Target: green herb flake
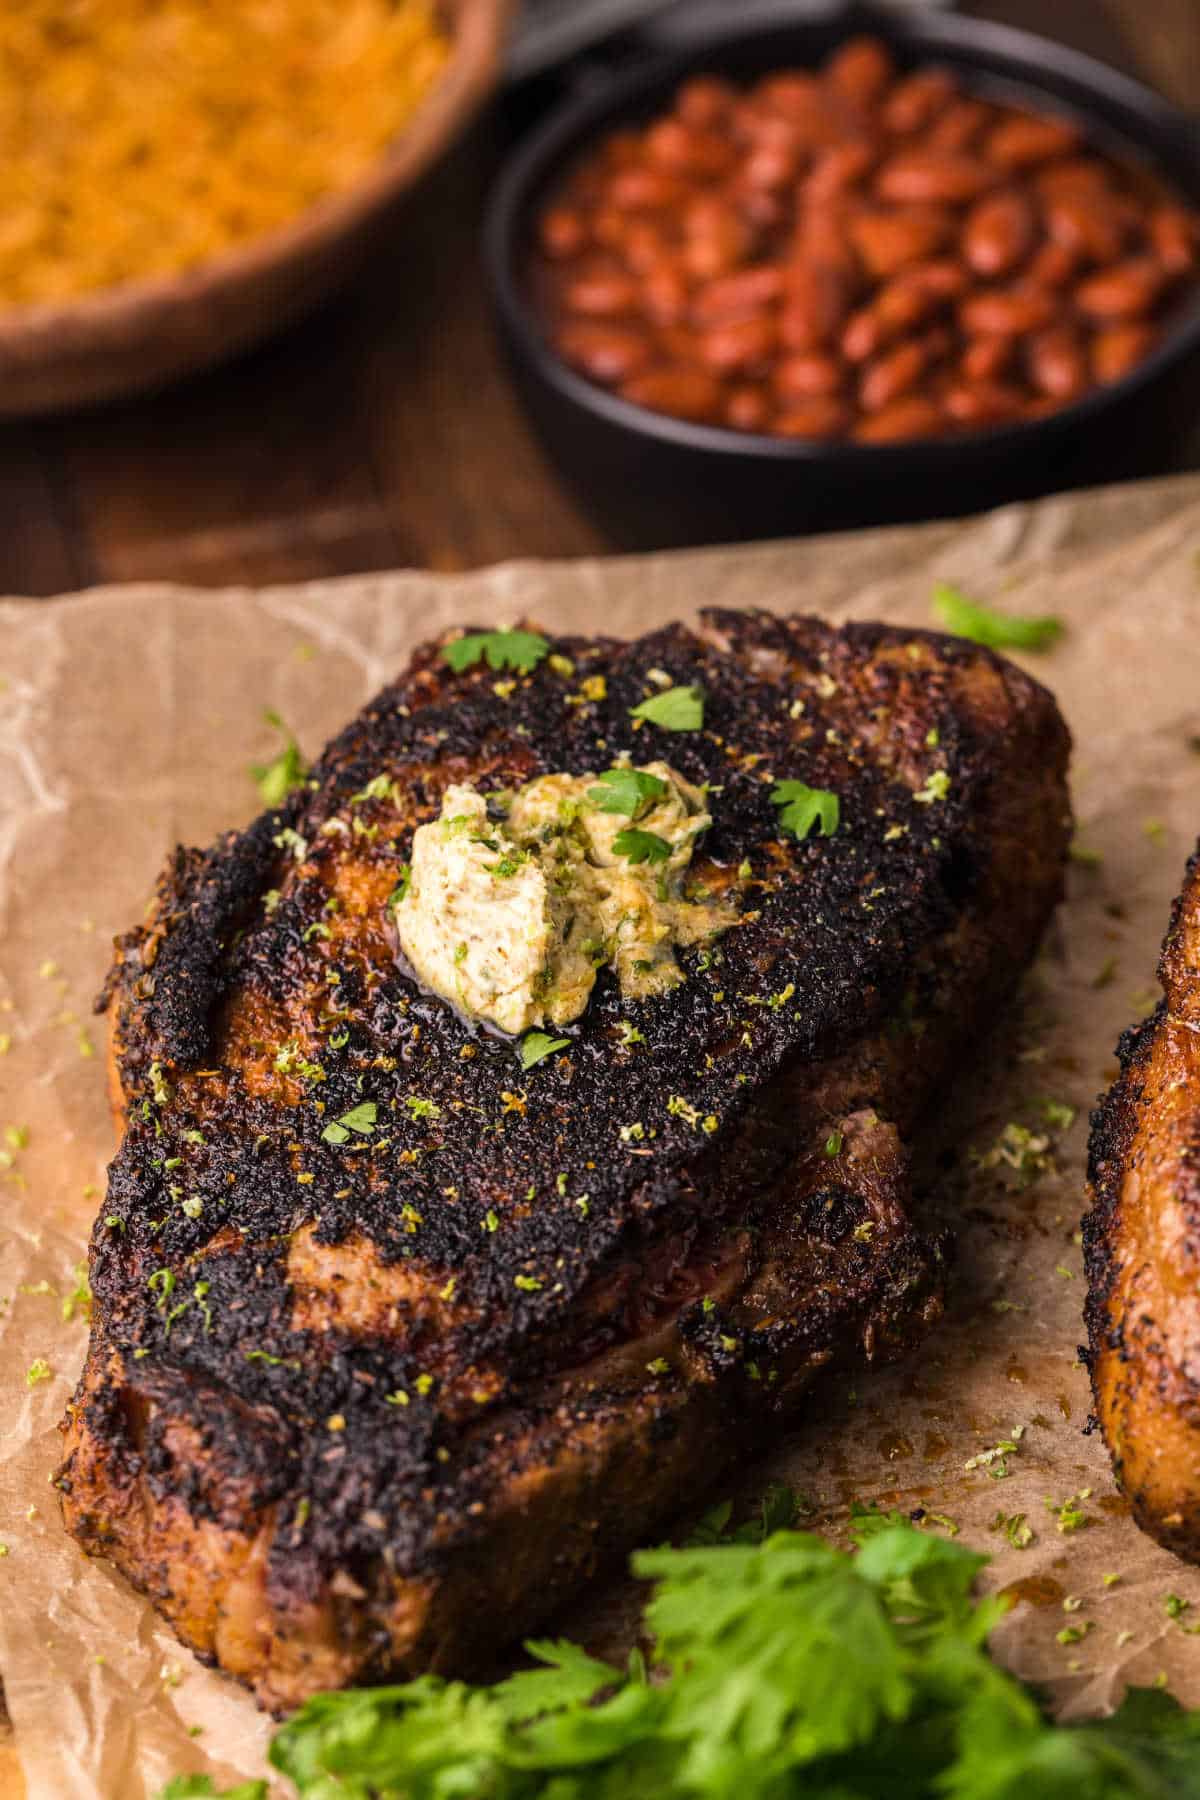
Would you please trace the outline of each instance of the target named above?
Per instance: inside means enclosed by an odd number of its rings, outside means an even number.
[[[552,1038],[549,1034],[539,1031],[531,1031],[520,1042],[520,1059],[522,1068],[527,1071],[558,1051],[569,1047],[570,1039],[560,1038]]]
[[[467,634],[451,641],[442,648],[442,659],[457,673],[483,662],[494,672],[510,669],[527,675],[549,654],[550,645],[541,634],[516,629]]]
[[[629,709],[631,717],[648,722],[668,731],[677,732],[694,731],[702,728],[704,717],[704,692],[698,685],[671,686]]]
[[[624,857],[633,865],[646,863],[661,864],[669,860],[672,848],[670,842],[657,834],[632,827],[625,827],[614,836],[612,848],[616,854]]]
[[[823,1154],[828,1158],[833,1159],[840,1155],[844,1141],[844,1134],[839,1128],[835,1128],[828,1134],[823,1147]]]
[[[599,812],[635,818],[650,802],[659,798],[667,792],[668,785],[666,781],[651,774],[629,767],[607,769],[598,779],[597,784],[587,790],[588,797]]]
[[[345,1144],[353,1133],[365,1136],[374,1132],[378,1108],[374,1101],[364,1101],[324,1128],[321,1134],[324,1141],[333,1145]]]
[[[1054,616],[1032,617],[1002,613],[971,600],[956,588],[939,582],[935,587],[932,604],[934,613],[946,629],[956,635],[990,648],[1043,652],[1052,648],[1063,636],[1065,628],[1061,620]]]
[[[50,1380],[52,1376],[51,1366],[45,1358],[37,1357],[31,1362],[26,1371],[26,1385],[31,1388],[43,1382]]]
[[[941,769],[931,772],[921,789],[914,792],[913,798],[918,804],[931,805],[945,799],[950,789],[950,777],[946,770]]]
[[[268,708],[264,713],[265,721],[284,736],[283,750],[271,761],[263,764],[252,764],[249,771],[257,786],[260,799],[265,807],[275,809],[281,806],[290,792],[302,785],[308,774],[308,767],[300,751],[297,741],[276,711]]]
[[[838,795],[828,790],[811,788],[802,782],[788,779],[773,784],[770,797],[773,805],[780,809],[779,825],[799,840],[807,838],[815,826],[819,836],[831,837],[838,829],[840,822],[840,801]]]

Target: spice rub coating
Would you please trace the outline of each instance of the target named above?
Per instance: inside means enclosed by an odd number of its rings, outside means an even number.
[[[1118,1046],[1120,1074],[1093,1116],[1089,1150],[1089,1191],[1093,1205],[1083,1222],[1090,1366],[1096,1413],[1119,1481],[1139,1526],[1175,1553],[1200,1562],[1200,850],[1190,860],[1164,943],[1158,970],[1163,996],[1151,1018],[1126,1030]]]
[[[91,1246],[94,1328],[58,1478],[68,1528],[145,1590],[185,1640],[284,1709],[319,1688],[431,1667],[460,1672],[545,1617],[599,1566],[622,1555],[792,1412],[814,1373],[838,1357],[886,1358],[910,1344],[939,1310],[941,1248],[910,1223],[906,1141],[940,1087],[1007,997],[1059,897],[1069,829],[1066,730],[1046,690],[989,651],[931,633],[721,610],[634,641],[559,639],[530,672],[501,680],[484,664],[452,674],[434,643],[328,747],[307,784],[244,831],[169,859],[150,921],[120,940],[109,995],[123,1137]],[[553,771],[599,772],[625,756],[642,765],[659,756],[707,793],[713,819],[691,868],[712,896],[737,897],[738,921],[717,942],[679,949],[682,984],[633,1002],[606,968],[564,1047],[526,1070],[513,1041],[477,1028],[416,984],[398,957],[387,908],[418,826],[437,816],[447,785],[509,790]],[[837,793],[840,821],[831,836],[788,836],[771,788],[785,778]],[[704,689],[703,727],[670,732],[630,713],[666,684]]]

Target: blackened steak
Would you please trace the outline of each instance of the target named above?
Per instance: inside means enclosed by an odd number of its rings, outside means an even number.
[[[453,675],[433,644],[337,738],[287,805],[205,850],[174,853],[152,919],[120,941],[111,998],[123,1136],[90,1252],[96,1309],[86,1370],[68,1412],[60,1485],[67,1524],[88,1550],[112,1557],[194,1648],[251,1684],[266,1706],[289,1707],[317,1688],[430,1667],[458,1672],[553,1611],[594,1568],[656,1531],[748,1442],[780,1428],[815,1371],[838,1356],[888,1357],[913,1340],[939,1307],[938,1252],[908,1222],[905,1138],[1014,986],[1059,896],[1068,833],[1067,732],[1046,690],[988,651],[927,632],[713,611],[635,642],[567,639],[511,686],[484,665]],[[713,888],[740,879],[752,917],[707,950],[681,951],[684,985],[632,1006],[605,971],[566,1049],[524,1072],[511,1042],[471,1028],[399,969],[384,909],[413,837],[451,781],[510,788],[551,770],[602,770],[625,751],[711,785],[714,822],[693,868]],[[770,783],[790,776],[840,796],[838,830],[798,841],[782,832]],[[630,718],[656,672],[707,694],[703,730],[669,732]],[[323,1131],[369,1101],[375,1129],[329,1144]]]

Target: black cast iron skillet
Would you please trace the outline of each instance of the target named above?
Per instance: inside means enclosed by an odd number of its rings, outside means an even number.
[[[485,261],[502,335],[524,403],[558,472],[619,544],[649,547],[955,515],[1027,496],[1168,468],[1176,442],[1200,410],[1200,297],[1192,295],[1150,355],[1120,382],[1086,392],[1077,402],[1048,417],[947,439],[881,446],[789,440],[737,432],[654,414],[601,389],[570,369],[550,347],[524,288],[534,218],[565,168],[597,137],[620,124],[654,115],[685,76],[702,70],[746,80],[775,67],[817,65],[845,38],[866,31],[884,39],[901,67],[936,60],[961,71],[966,87],[1075,118],[1098,147],[1156,168],[1192,205],[1200,205],[1200,124],[1120,72],[1051,41],[996,24],[956,16],[880,11],[868,5],[836,5],[798,18],[781,1],[753,6],[753,21],[711,29],[695,41],[670,54],[618,68],[589,67],[584,87],[537,126],[512,155],[491,198],[485,229]],[[674,39],[688,37],[685,7],[667,16]]]

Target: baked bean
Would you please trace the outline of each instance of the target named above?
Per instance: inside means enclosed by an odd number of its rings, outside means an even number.
[[[942,299],[935,287],[905,273],[897,277],[879,292],[871,304],[854,313],[847,322],[841,337],[841,350],[850,362],[862,362],[874,356],[888,344],[920,324],[936,310]]]
[[[562,358],[591,379],[654,411],[747,432],[885,444],[1039,418],[1135,368],[1159,337],[1174,297],[1200,289],[1200,218],[1156,180],[1088,148],[1075,124],[963,92],[950,70],[927,66],[896,76],[885,45],[861,36],[845,42],[820,71],[780,69],[743,88],[702,75],[681,85],[672,104],[638,128],[611,132],[567,173],[534,222],[533,290]]]
[[[701,76],[692,78],[683,84],[676,95],[675,112],[688,125],[702,129],[710,129],[725,123],[738,101],[738,91],[732,85],[717,78]]]
[[[1034,209],[1028,197],[1018,189],[1009,188],[980,200],[970,211],[964,224],[961,242],[963,255],[970,266],[979,276],[992,277],[1009,275],[1025,260],[1033,246],[1037,228]]]
[[[565,358],[594,380],[606,385],[627,381],[646,367],[652,359],[653,349],[648,333],[635,327],[586,322],[568,322],[561,330],[557,343]]]
[[[1013,357],[1015,340],[1008,335],[978,336],[970,340],[963,353],[960,366],[963,379],[968,384],[987,384],[1003,373]]]
[[[975,381],[969,385],[957,384],[948,388],[943,396],[943,405],[948,415],[959,424],[979,428],[1014,421],[1026,410],[1027,402],[1019,390],[993,382]]]
[[[898,82],[883,106],[882,122],[888,132],[901,136],[908,136],[924,130],[958,95],[958,84],[948,70],[936,67],[918,71]]]
[[[1058,243],[1049,242],[1041,245],[1027,266],[1026,277],[1034,287],[1061,288],[1072,280],[1079,270],[1080,258],[1078,252]]]
[[[675,175],[704,178],[714,178],[726,173],[736,153],[726,137],[715,132],[694,128],[675,118],[667,118],[652,126],[646,133],[645,150],[651,162]]]
[[[1151,326],[1141,322],[1114,325],[1097,331],[1091,343],[1091,364],[1094,377],[1101,385],[1114,382],[1124,377],[1142,360],[1154,343],[1156,334]]]
[[[725,423],[737,430],[752,432],[761,432],[767,428],[770,416],[770,407],[765,390],[760,386],[749,384],[739,384],[731,389],[726,402],[724,416]]]
[[[1005,120],[996,126],[989,135],[985,147],[986,154],[992,162],[1010,170],[1023,168],[1063,156],[1076,148],[1079,142],[1078,128],[1066,120],[1025,113]]]
[[[610,318],[638,310],[643,289],[631,275],[616,271],[585,271],[578,274],[565,288],[563,294],[564,304],[570,312],[593,317]]]
[[[617,171],[608,184],[608,198],[610,205],[620,212],[637,211],[665,211],[679,204],[684,197],[684,190],[674,176],[653,167],[634,165]]]
[[[1088,371],[1080,340],[1076,331],[1070,325],[1056,325],[1034,336],[1030,341],[1028,349],[1029,366],[1034,383],[1042,393],[1063,402],[1074,399],[1087,385]]]
[[[789,404],[786,409],[777,413],[771,423],[771,429],[774,434],[792,438],[830,438],[842,435],[851,421],[847,406],[835,398],[814,397],[806,401]]]
[[[780,298],[784,290],[784,272],[775,265],[761,265],[747,268],[711,281],[700,290],[694,303],[693,316],[698,324],[706,326],[757,314]]]
[[[1148,232],[1155,255],[1166,270],[1173,274],[1188,273],[1196,263],[1200,236],[1195,218],[1180,207],[1165,205],[1155,209],[1149,219]]]
[[[1126,260],[1081,282],[1075,290],[1075,302],[1085,314],[1103,321],[1138,318],[1152,308],[1166,283],[1167,276],[1161,264],[1148,256]]]
[[[788,401],[830,395],[839,392],[843,384],[843,369],[835,356],[818,352],[800,352],[783,357],[775,366],[773,374],[773,388],[781,400]]]
[[[721,416],[722,388],[719,379],[705,368],[682,365],[649,370],[623,383],[620,390],[623,397],[648,409],[695,421],[718,421]]]
[[[833,146],[820,153],[803,187],[803,199],[806,204],[815,205],[846,190],[862,179],[874,167],[876,152],[873,146],[864,140],[853,140],[843,145]]]
[[[945,415],[932,399],[917,395],[909,395],[874,414],[860,420],[854,428],[853,435],[860,442],[883,444],[938,435],[945,427]]]
[[[848,236],[862,263],[871,275],[886,278],[907,265],[924,259],[942,248],[954,233],[954,216],[944,209],[930,207],[910,207],[896,210],[866,209],[847,220]]]
[[[849,299],[846,283],[837,270],[804,263],[786,267],[784,300],[779,320],[781,344],[788,350],[801,351],[819,348],[831,341],[847,314]]]
[[[935,301],[958,300],[970,286],[970,274],[959,262],[947,257],[921,263],[904,270],[893,285],[918,288],[921,292]]]
[[[1091,157],[1079,156],[1051,162],[1035,170],[1031,178],[1036,189],[1047,198],[1066,194],[1085,195],[1093,197],[1106,194],[1111,187],[1109,173],[1105,166]]]
[[[690,203],[684,218],[685,241],[682,254],[687,271],[699,280],[706,280],[729,272],[740,263],[749,251],[751,240],[747,227],[732,207],[719,199],[706,195]]]
[[[565,259],[578,254],[588,242],[588,233],[584,218],[574,207],[556,206],[546,210],[539,222],[539,243],[545,254],[556,259]]]
[[[678,325],[688,309],[690,292],[688,283],[678,268],[669,262],[663,261],[643,273],[641,283],[644,312],[653,322],[662,326]]]
[[[825,80],[839,93],[863,111],[875,108],[893,78],[893,63],[887,49],[879,40],[863,36],[848,40],[831,56],[824,69]]]
[[[891,405],[914,388],[925,368],[928,358],[926,347],[918,340],[909,339],[867,365],[858,384],[858,402],[865,412],[875,413]]]
[[[898,153],[882,165],[876,180],[876,190],[882,198],[901,203],[958,203],[975,199],[997,183],[1000,171],[981,159],[960,154],[913,150]]]
[[[702,333],[700,341],[700,354],[707,367],[722,373],[744,371],[765,363],[775,349],[778,339],[778,329],[774,320],[763,313],[729,321]]]
[[[1039,330],[1051,323],[1058,308],[1056,296],[1028,284],[1004,290],[991,290],[973,295],[962,303],[959,316],[963,329],[970,335],[1021,335]]]
[[[994,119],[996,110],[984,102],[969,97],[954,102],[936,119],[925,134],[925,142],[929,148],[936,151],[961,152],[973,149],[984,130]]]
[[[1046,229],[1052,242],[1077,253],[1081,258],[1102,264],[1114,261],[1120,256],[1124,246],[1125,234],[1122,223],[1101,195],[1068,193],[1049,198],[1045,210]]]

